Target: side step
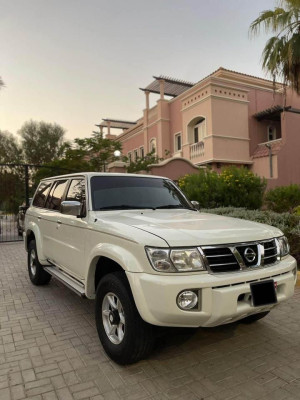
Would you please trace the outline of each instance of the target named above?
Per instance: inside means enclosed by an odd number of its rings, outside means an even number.
[[[72,290],[78,295],[82,297],[85,297],[85,288],[83,284],[64,272],[51,262],[52,266],[45,266],[44,269],[46,271],[61,282],[66,286]],[[50,262],[50,260],[47,261]]]

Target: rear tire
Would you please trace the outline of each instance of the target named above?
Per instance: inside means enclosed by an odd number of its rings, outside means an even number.
[[[38,257],[35,240],[31,240],[28,246],[28,267],[29,277],[31,281],[34,285],[40,286],[41,285],[45,285],[49,283],[51,279],[51,275],[44,270],[38,259]]]
[[[124,272],[114,272],[103,277],[98,285],[96,293],[95,312],[96,324],[99,337],[105,351],[112,360],[121,365],[134,363],[144,358],[149,354],[153,347],[154,337],[154,327],[142,320],[137,309],[131,292],[130,287]]]
[[[246,324],[250,324],[255,322],[263,318],[268,315],[270,311],[260,313],[251,315],[242,319],[241,322]]]

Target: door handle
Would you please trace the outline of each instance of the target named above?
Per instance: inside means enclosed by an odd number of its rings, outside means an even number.
[[[61,225],[59,224],[63,223],[59,220],[57,220],[57,224]]]
[[[41,216],[38,216],[37,219],[40,220],[41,220]]]

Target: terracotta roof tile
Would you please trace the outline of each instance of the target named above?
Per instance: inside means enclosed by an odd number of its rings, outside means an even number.
[[[252,156],[254,158],[267,157],[269,154],[269,149],[264,145],[266,144],[259,144],[254,152]],[[269,142],[267,143],[271,145],[273,155],[278,154],[282,147],[282,141],[283,140],[279,139],[272,142]]]

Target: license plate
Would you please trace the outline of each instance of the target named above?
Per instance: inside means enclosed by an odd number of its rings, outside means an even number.
[[[250,284],[250,286],[252,297],[252,302],[255,307],[277,303],[277,296],[275,288],[275,285],[273,280],[268,280],[266,281],[261,281],[253,283]]]

